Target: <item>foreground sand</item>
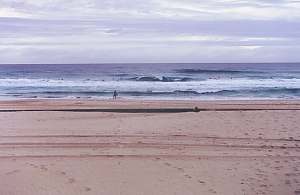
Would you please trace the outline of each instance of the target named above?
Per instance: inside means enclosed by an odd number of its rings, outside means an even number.
[[[90,112],[0,112],[0,194],[126,194],[188,194],[216,194],[235,195],[270,194],[274,195],[291,194],[300,195],[300,101],[221,101],[215,102],[153,101],[64,101],[44,100],[34,101],[0,101],[0,109],[3,110],[93,108],[189,108],[195,107],[211,109],[223,109],[213,111],[178,113],[112,113]],[[243,109],[255,109],[250,111],[243,111]],[[229,111],[225,109],[238,109]]]

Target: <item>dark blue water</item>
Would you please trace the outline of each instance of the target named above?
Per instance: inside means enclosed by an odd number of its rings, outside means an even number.
[[[117,90],[122,98],[161,99],[300,99],[300,63],[284,63],[234,64],[227,63],[217,64],[208,64],[190,63],[188,64],[67,64],[48,65],[46,64],[24,65],[0,65],[0,96],[2,99],[23,98],[111,98],[113,90]]]

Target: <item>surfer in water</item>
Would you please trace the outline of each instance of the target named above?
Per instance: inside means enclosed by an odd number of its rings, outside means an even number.
[[[113,99],[117,99],[118,94],[116,90],[114,90],[113,95]]]

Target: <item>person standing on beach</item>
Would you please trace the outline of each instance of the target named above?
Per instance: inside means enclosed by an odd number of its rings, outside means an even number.
[[[118,94],[116,90],[114,90],[113,95],[113,99],[117,99]]]

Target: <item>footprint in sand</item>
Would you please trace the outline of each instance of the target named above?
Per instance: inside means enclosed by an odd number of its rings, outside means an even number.
[[[189,179],[193,178],[189,175],[187,174],[186,174],[184,176]]]
[[[198,180],[198,183],[205,184],[205,182],[200,180]]]
[[[20,172],[20,170],[15,170],[5,173],[5,175],[10,175]]]
[[[84,188],[86,192],[91,191],[91,188],[87,187]]]
[[[163,163],[167,166],[171,166],[171,164],[167,162]]]
[[[41,170],[46,171],[48,170],[48,167],[47,169],[45,165],[41,165],[40,168]]]
[[[281,170],[282,167],[274,167],[275,170]]]
[[[31,167],[38,168],[38,166],[34,164],[31,163],[29,164]]]
[[[290,180],[285,180],[285,184],[290,185],[291,184]]]
[[[59,173],[62,175],[66,175],[66,172],[62,171]]]
[[[300,189],[295,191],[295,195],[300,195]]]
[[[69,178],[68,181],[70,183],[74,183],[75,181],[75,179],[73,178]]]
[[[184,169],[179,167],[177,167],[177,170],[183,172],[184,172]]]
[[[260,187],[264,188],[269,187],[265,184],[261,184]]]

